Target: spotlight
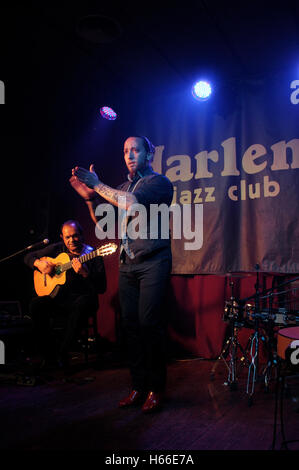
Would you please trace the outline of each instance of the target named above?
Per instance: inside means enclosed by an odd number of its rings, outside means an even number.
[[[105,106],[100,108],[100,112],[102,117],[109,120],[115,120],[117,117],[117,115],[115,111],[111,108],[107,106]]]
[[[192,94],[194,98],[200,101],[204,101],[208,99],[210,96],[212,92],[211,86],[208,82],[201,80],[195,83],[192,88]]]

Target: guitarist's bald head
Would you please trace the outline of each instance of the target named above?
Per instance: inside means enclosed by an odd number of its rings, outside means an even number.
[[[66,226],[71,226],[75,227],[80,235],[83,235],[83,231],[82,227],[78,221],[70,219],[63,223],[61,227],[61,235],[63,232],[63,228]]]

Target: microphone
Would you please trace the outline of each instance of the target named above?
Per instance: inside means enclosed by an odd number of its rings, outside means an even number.
[[[48,239],[44,239],[44,240],[28,246],[28,247],[25,248],[26,251],[33,249],[36,249],[43,246],[44,245],[45,245],[49,244],[49,240]]]

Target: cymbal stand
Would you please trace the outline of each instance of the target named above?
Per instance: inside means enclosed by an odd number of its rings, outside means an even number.
[[[277,367],[278,363],[277,359],[275,331],[274,332],[275,323],[274,319],[275,317],[273,307],[273,299],[274,295],[286,294],[285,291],[274,294],[274,287],[271,289],[266,290],[267,294],[260,298],[260,300],[265,299],[269,299],[269,307],[267,310],[267,316],[263,315],[263,313],[258,312],[256,317],[261,319],[264,326],[263,329],[265,334],[259,333],[259,336],[264,343],[266,350],[267,356],[267,360],[266,364],[261,373],[260,380],[264,382],[265,387],[266,391],[268,391],[273,371],[277,375]]]
[[[266,391],[268,391],[273,369],[273,368],[277,368],[278,363],[277,360],[275,348],[274,326],[273,315],[273,292],[270,292],[269,296],[269,317],[267,323],[267,340],[266,344],[267,352],[267,363],[265,367],[262,372],[262,374],[264,377],[264,382]]]
[[[255,331],[250,340],[251,344],[250,348],[250,352],[251,360],[248,371],[248,375],[246,392],[248,395],[248,402],[250,406],[252,403],[255,385],[257,378],[257,374],[259,363],[259,328],[260,306],[259,278],[259,267],[258,263],[255,267],[257,271],[257,274],[255,288],[256,289],[255,296],[255,323],[254,327]]]
[[[250,352],[251,360],[248,371],[247,387],[246,392],[249,396],[248,400],[250,405],[252,403],[252,399],[254,392],[255,383],[257,379],[258,360],[259,338],[259,333],[257,327],[256,330],[250,341],[251,341]],[[250,380],[251,382],[251,387],[250,384]]]
[[[210,373],[211,379],[214,379],[215,370],[220,360],[224,360],[223,361],[228,370],[227,382],[225,382],[225,385],[229,385],[230,390],[237,390],[238,385],[237,382],[237,373],[238,349],[241,351],[242,355],[240,362],[249,364],[246,354],[242,346],[238,340],[238,333],[239,329],[243,325],[237,320],[236,310],[238,313],[239,307],[235,300],[233,293],[234,283],[230,282],[231,291],[231,295],[230,299],[229,306],[230,311],[228,316],[229,320],[230,336],[226,341],[223,349],[217,360],[214,365]],[[227,359],[228,355],[230,357]]]

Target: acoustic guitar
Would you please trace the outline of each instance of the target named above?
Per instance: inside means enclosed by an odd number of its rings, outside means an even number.
[[[52,297],[56,296],[60,288],[66,281],[66,271],[72,268],[72,261],[67,253],[61,252],[56,258],[44,257],[40,259],[50,262],[55,265],[52,274],[44,274],[37,270],[34,271],[34,287],[38,296],[44,296],[48,295]],[[117,247],[116,243],[108,243],[94,250],[77,258],[82,264],[98,256],[104,256],[112,254],[116,251]]]

